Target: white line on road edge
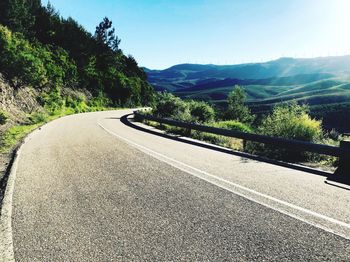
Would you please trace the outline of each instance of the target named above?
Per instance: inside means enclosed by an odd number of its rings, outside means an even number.
[[[1,210],[0,223],[0,261],[9,262],[15,261],[13,247],[12,224],[11,219],[12,221],[12,205],[14,186],[15,182],[18,163],[19,156],[21,151],[22,145],[17,151],[15,157],[8,179],[5,193],[3,201]]]
[[[304,213],[326,221],[348,229],[350,229],[350,224],[335,219],[315,212],[293,204],[259,192],[241,185],[226,180],[220,177],[211,174],[174,159],[164,155],[146,147],[136,143],[113,132],[104,127],[101,123],[98,122],[98,125],[104,130],[110,134],[122,140],[157,159],[194,176],[217,186],[249,200],[279,212],[326,231],[342,237],[346,239],[350,240],[350,236],[345,235],[325,226],[318,223],[307,220],[306,219],[294,214],[276,207],[270,205],[246,195],[236,191],[228,187],[208,179],[196,173],[200,173],[215,180],[220,181],[232,186],[269,200],[299,211]],[[180,166],[184,166],[196,172],[193,172]]]

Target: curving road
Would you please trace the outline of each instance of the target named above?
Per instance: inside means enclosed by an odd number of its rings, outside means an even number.
[[[14,255],[17,261],[225,261],[350,261],[350,191],[324,184],[325,177],[252,160],[228,152],[224,149],[182,138],[170,138],[153,129],[132,121],[126,117],[133,110],[122,110],[75,115],[65,117],[52,122],[30,135],[21,150],[18,162],[13,196],[12,227]]]

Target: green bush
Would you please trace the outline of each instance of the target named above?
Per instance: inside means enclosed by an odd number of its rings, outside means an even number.
[[[87,99],[86,98],[83,94],[77,94],[73,93],[65,97],[65,106],[73,109],[75,113],[80,113],[89,111],[89,107],[86,102]]]
[[[164,92],[157,95],[152,112],[153,115],[158,117],[165,118],[169,118],[181,121],[190,122],[203,123],[210,122],[214,121],[215,115],[215,111],[208,103],[195,101],[185,101],[177,97],[172,94]]]
[[[237,121],[233,120],[230,120],[226,121],[221,121],[213,123],[212,126],[214,127],[226,129],[248,133],[251,133],[252,131],[251,127],[250,127],[247,125]]]
[[[196,122],[201,123],[210,122],[214,121],[215,116],[215,112],[214,110],[208,103],[200,101],[190,101],[189,104],[189,108],[192,122]]]
[[[191,117],[189,109],[189,105],[178,97],[175,96],[169,93],[162,93],[158,95],[155,106],[153,110],[153,115],[159,117],[177,119],[175,120],[187,121],[191,119]]]
[[[275,106],[271,114],[266,117],[258,128],[258,133],[269,136],[311,142],[317,142],[321,140],[323,136],[322,125],[322,121],[310,118],[308,106],[304,105],[303,106],[299,105],[295,102],[288,104],[283,104]],[[308,155],[304,152],[281,149],[267,145],[264,145],[256,143],[248,143],[247,148],[251,152],[265,155],[267,156],[289,161],[304,161],[308,159]]]
[[[322,121],[316,120],[311,118],[309,114],[309,108],[305,105],[301,106],[294,102],[295,103],[288,104],[276,105],[271,114],[266,117],[259,128],[259,132],[266,135],[275,136],[285,138],[305,141],[314,142],[318,141],[322,136]]]
[[[94,108],[99,109],[103,109],[112,105],[112,103],[110,99],[106,97],[106,95],[104,93],[100,92],[99,93],[96,97],[91,98],[88,102],[88,106]]]
[[[48,115],[46,112],[42,111],[37,111],[39,112],[35,112],[30,115],[29,115],[28,119],[30,122],[30,124],[34,124],[43,123],[47,121],[49,116]]]
[[[42,95],[42,101],[41,101],[44,106],[45,109],[52,115],[59,114],[59,113],[63,108],[65,105],[65,101],[62,97],[60,88],[56,87],[48,92],[48,93]]]

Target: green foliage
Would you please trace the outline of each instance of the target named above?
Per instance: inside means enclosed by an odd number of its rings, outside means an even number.
[[[102,50],[100,50],[101,53],[106,52],[118,52],[119,50],[119,45],[121,41],[115,34],[115,28],[112,28],[112,21],[110,21],[106,16],[101,23],[96,27],[96,29],[94,37],[96,39],[98,47]]]
[[[179,98],[169,93],[162,93],[157,95],[155,106],[153,110],[153,114],[158,117],[169,118],[178,119],[178,120],[182,119],[184,120],[190,118],[189,105]]]
[[[42,96],[40,96],[40,102],[43,107],[38,111],[36,111],[28,115],[26,120],[24,120],[21,124],[9,127],[0,137],[0,152],[7,152],[27,134],[34,129],[47,122],[62,116],[77,113],[107,110],[110,103],[110,100],[102,93],[98,96],[88,100],[86,96],[82,93],[77,91],[71,91],[62,95],[60,88],[56,88],[47,92]],[[0,123],[8,118],[8,114],[0,110]]]
[[[60,112],[65,104],[65,102],[61,95],[61,91],[60,88],[57,87],[51,90],[47,93],[42,96],[42,102],[44,106],[45,109],[52,115],[58,114],[58,112]]]
[[[75,113],[89,112],[89,108],[87,104],[86,97],[82,95],[67,95],[69,96],[65,97],[65,106],[72,109],[74,112]]]
[[[48,112],[43,111],[39,111],[37,112],[33,112],[33,113],[29,115],[28,119],[31,125],[32,124],[37,124],[46,122],[48,120],[49,116],[47,113]]]
[[[244,91],[241,87],[237,86],[235,86],[235,88],[229,93],[228,98],[228,103],[227,110],[225,116],[226,119],[230,119],[245,123],[249,123],[249,124],[253,122],[255,117],[254,117],[250,111],[250,110],[245,104],[246,99],[246,95]]]
[[[13,83],[16,82],[20,84],[24,83],[36,86],[41,86],[47,83],[46,71],[43,60],[40,59],[40,54],[43,50],[33,46],[19,34],[15,34],[13,33],[5,27],[0,25],[0,71],[7,79]]]
[[[8,129],[0,138],[0,153],[5,153],[9,151],[11,147],[15,145],[23,138],[29,133],[33,130],[38,127],[38,124],[34,124],[32,125],[24,125],[14,126]]]
[[[75,64],[70,59],[67,52],[60,48],[55,49],[57,50],[51,50],[37,42],[31,43],[19,34],[13,33],[5,27],[0,25],[0,72],[17,87],[23,84],[27,84],[39,88],[48,85],[53,87],[66,85],[72,87],[76,86],[77,82],[77,69]]]
[[[138,67],[136,60],[130,55],[126,57],[119,48],[120,40],[116,34],[111,21],[106,17],[96,28],[94,36],[88,32],[72,18],[63,19],[49,3],[47,7],[41,6],[40,0],[5,0],[0,2],[0,30],[0,71],[14,86],[19,87],[24,84],[37,88],[45,88],[56,89],[57,87],[84,88],[88,89],[94,96],[98,96],[102,91],[115,105],[126,106],[133,106],[148,105],[154,102],[154,91],[152,86],[147,83],[146,75],[142,69]],[[85,110],[82,103],[77,110]]]
[[[35,15],[37,11],[40,6],[40,0],[1,0],[0,5],[0,24],[6,25],[13,31],[19,32],[27,36],[33,36],[33,29],[35,21]]]
[[[7,121],[9,117],[9,115],[5,112],[1,110],[0,111],[0,125],[4,125]]]
[[[275,106],[272,113],[263,120],[261,125],[258,129],[260,133],[267,135],[280,137],[285,138],[305,141],[314,142],[318,141],[322,136],[322,121],[317,120],[310,118],[308,106],[304,105],[301,106],[294,102],[290,104],[283,104]]]
[[[312,142],[318,142],[323,138],[322,121],[310,118],[308,106],[304,105],[303,106],[299,105],[295,102],[288,104],[283,104],[275,106],[272,113],[266,117],[258,128],[258,133],[261,134],[275,137]],[[303,152],[288,151],[283,149],[278,149],[271,146],[253,143],[249,143],[248,150],[253,152],[280,159],[284,159],[290,161],[303,161],[307,159],[307,154]]]
[[[228,137],[217,135],[209,133],[206,133],[198,131],[194,131],[192,132],[191,132],[190,136],[195,139],[204,141],[210,143],[222,146],[224,146],[228,147],[229,141]]]
[[[230,120],[226,121],[213,122],[212,126],[219,128],[227,129],[237,131],[248,133],[251,133],[252,131],[251,127],[243,123],[233,120]]]
[[[241,150],[243,149],[243,145],[241,140],[227,137],[198,131],[193,131],[191,135],[193,138],[205,141],[211,143],[226,147],[232,148],[237,150]],[[210,125],[217,128],[227,129],[237,131],[249,133],[253,132],[252,131],[251,127],[247,125],[234,120],[230,120],[228,121],[220,121],[211,123]]]
[[[208,104],[204,102],[192,101],[185,101],[169,93],[165,92],[157,95],[154,105],[153,109],[152,114],[159,117],[169,118],[182,121],[191,122],[201,123],[210,122],[214,121],[215,116],[215,112],[213,108]]]
[[[190,101],[189,104],[189,108],[192,120],[192,121],[200,123],[210,122],[214,121],[215,117],[215,112],[214,110],[208,103],[200,101]]]
[[[106,97],[104,93],[100,92],[99,94],[88,101],[88,106],[93,108],[100,109],[102,109],[111,106],[111,104],[112,104],[110,99]]]

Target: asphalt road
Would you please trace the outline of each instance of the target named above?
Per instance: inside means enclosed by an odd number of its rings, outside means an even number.
[[[14,254],[16,261],[328,261],[350,261],[350,191],[325,184],[324,177],[252,160],[224,152],[219,148],[210,148],[188,139],[170,139],[141,124],[126,124],[124,116],[132,110],[123,110],[75,115],[55,120],[29,136],[22,148],[18,162],[13,198],[12,225]]]

